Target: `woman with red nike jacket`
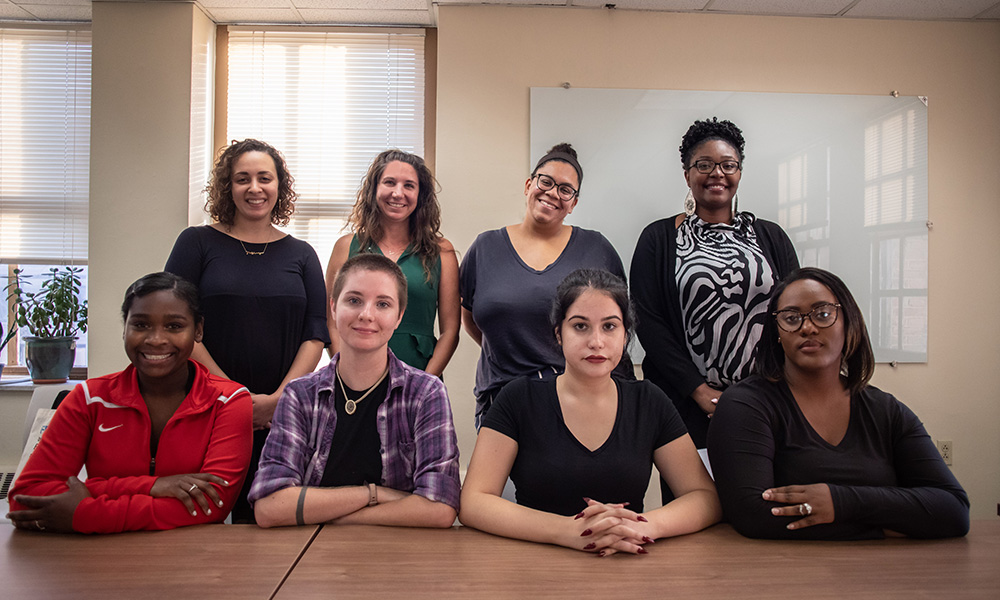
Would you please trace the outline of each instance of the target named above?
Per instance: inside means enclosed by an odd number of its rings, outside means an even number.
[[[155,273],[139,279],[128,288],[122,308],[125,349],[132,364],[122,372],[88,380],[76,387],[63,401],[10,493],[10,519],[18,529],[49,532],[107,533],[134,530],[159,530],[225,520],[242,485],[251,452],[252,408],[249,392],[237,383],[215,376],[189,356],[202,335],[203,320],[198,307],[198,290],[184,279],[168,273]],[[76,476],[85,465],[88,477],[83,483]]]

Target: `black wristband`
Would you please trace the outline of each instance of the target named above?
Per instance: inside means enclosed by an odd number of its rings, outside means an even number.
[[[304,504],[307,487],[303,485],[299,494],[297,503],[296,512],[296,524],[300,526],[305,525],[304,516]]]

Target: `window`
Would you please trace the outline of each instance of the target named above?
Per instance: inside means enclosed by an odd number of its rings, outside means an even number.
[[[376,153],[394,147],[422,155],[424,136],[424,34],[421,29],[386,32],[302,31],[264,31],[230,26],[228,61],[229,67],[227,140],[255,137],[273,145],[286,157],[299,196],[288,232],[311,243],[325,263],[353,205],[359,185]]]
[[[831,147],[825,143],[815,143],[777,162],[778,222],[794,243],[802,266],[815,266],[826,269],[830,269],[830,245]]]
[[[89,30],[48,28],[44,29],[0,29],[0,267],[5,277],[13,267],[19,266],[29,272],[47,272],[49,266],[86,265],[88,245],[89,157],[91,83],[91,34]],[[0,362],[9,363],[4,372],[22,373],[18,340],[13,340],[0,356]],[[77,366],[86,366],[86,335],[78,339]],[[6,331],[8,325],[9,310],[3,310],[0,319]]]
[[[873,345],[885,359],[903,361],[925,360],[927,348],[928,308],[928,231],[918,226],[927,220],[927,197],[926,112],[907,107],[875,119],[865,128],[864,139],[865,155],[865,181],[864,202],[865,228],[869,234],[871,261],[871,311],[878,326],[870,330]],[[916,231],[909,224],[918,223]]]

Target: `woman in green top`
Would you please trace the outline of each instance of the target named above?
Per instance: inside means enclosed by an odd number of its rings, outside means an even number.
[[[354,233],[343,236],[335,244],[326,272],[328,295],[339,270],[348,258],[362,252],[382,254],[398,264],[408,280],[407,308],[389,344],[390,349],[403,362],[440,377],[459,343],[460,309],[457,257],[453,245],[440,234],[440,209],[436,196],[433,177],[421,157],[393,148],[378,154],[361,184],[349,222]],[[339,338],[331,317],[328,304],[328,321],[331,338],[330,354],[339,351]],[[438,320],[439,337],[434,337],[435,316]]]

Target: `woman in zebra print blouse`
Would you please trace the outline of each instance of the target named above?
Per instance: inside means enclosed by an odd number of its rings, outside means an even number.
[[[766,309],[772,288],[799,264],[789,238],[777,224],[756,218],[752,213],[736,211],[736,195],[742,173],[745,143],[741,130],[730,121],[714,119],[694,122],[683,138],[680,150],[685,179],[690,189],[685,204],[686,212],[648,225],[638,240],[631,267],[631,287],[639,318],[637,332],[646,354],[643,364],[644,376],[662,388],[673,400],[698,448],[705,448],[709,420],[722,390],[751,373],[755,349],[766,314]]]

